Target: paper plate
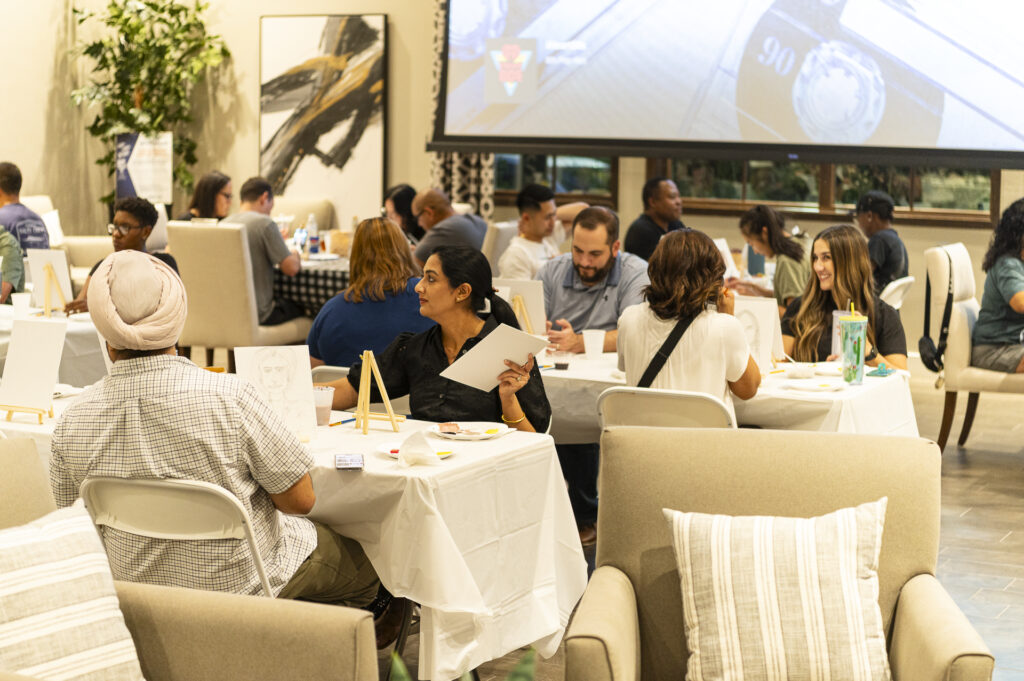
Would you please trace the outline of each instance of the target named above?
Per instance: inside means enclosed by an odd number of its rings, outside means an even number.
[[[506,424],[493,422],[457,422],[462,430],[457,433],[445,433],[440,431],[438,424],[431,425],[428,429],[431,433],[443,438],[455,440],[485,440],[503,436],[512,430]]]
[[[811,379],[791,379],[784,384],[784,388],[795,390],[811,392],[831,392],[843,390],[846,386],[845,382],[841,381],[835,381],[827,382],[816,378]]]
[[[400,442],[391,442],[378,446],[375,451],[378,453],[397,459],[399,455]],[[455,452],[451,451],[442,451],[437,453],[440,459],[445,459],[451,456]]]

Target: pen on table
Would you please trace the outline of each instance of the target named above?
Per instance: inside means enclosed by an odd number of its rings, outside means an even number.
[[[350,423],[356,421],[355,417],[347,419],[331,423],[329,423],[330,428],[331,427],[344,424]]]

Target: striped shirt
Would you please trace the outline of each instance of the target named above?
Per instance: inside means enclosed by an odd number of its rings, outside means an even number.
[[[62,415],[51,441],[50,483],[58,507],[70,506],[78,496],[80,485],[88,475],[140,479],[166,478],[200,480],[217,484],[234,494],[247,510],[272,589],[276,595],[316,546],[316,531],[310,520],[278,512],[269,495],[287,491],[309,471],[314,461],[251,385],[231,375],[213,374],[178,356],[159,355],[116,361],[109,376],[84,392]],[[246,594],[262,593],[259,580],[245,540],[172,541],[147,538],[105,527],[101,528],[114,579]]]

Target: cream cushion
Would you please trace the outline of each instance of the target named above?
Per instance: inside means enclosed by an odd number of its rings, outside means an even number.
[[[887,499],[882,499],[811,518],[718,515],[662,510],[670,524],[680,580],[686,638],[689,649],[687,679],[776,680],[795,678],[870,680],[890,678],[878,599],[878,562]]]
[[[134,644],[121,612],[104,548],[85,509],[71,507],[55,511],[29,524],[0,531],[0,670],[46,679],[96,679],[134,681],[143,679]]]

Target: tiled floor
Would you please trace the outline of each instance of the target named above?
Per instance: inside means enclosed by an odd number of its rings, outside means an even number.
[[[962,396],[950,441],[943,456],[942,530],[938,563],[938,577],[996,656],[995,680],[1002,681],[1024,681],[1024,396],[983,394],[970,438],[964,450],[956,447],[966,396]],[[935,376],[916,365],[911,387],[921,436],[931,438],[937,437],[944,393],[933,388]],[[524,651],[519,651],[478,669],[482,681],[503,681]],[[564,660],[561,652],[548,660],[538,660],[536,681],[561,681],[564,677]],[[416,644],[413,640],[404,658],[414,665],[416,658]]]

